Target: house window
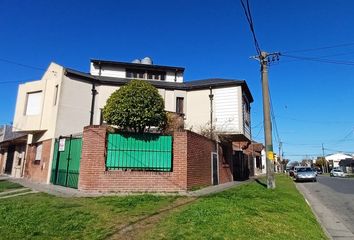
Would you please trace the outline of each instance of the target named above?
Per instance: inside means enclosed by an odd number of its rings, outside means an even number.
[[[133,69],[126,69],[126,78],[139,79],[159,80],[165,80],[166,76],[166,73],[162,71],[149,71]]]
[[[42,91],[36,91],[38,92],[33,92],[27,93],[27,99],[25,111],[25,115],[36,115],[40,114],[41,110],[42,96]]]
[[[58,92],[59,89],[57,88],[60,86],[56,85],[54,91],[54,99],[53,103],[54,101],[54,106],[57,104]]]
[[[36,143],[35,151],[36,149],[34,164],[40,164],[40,162],[42,159],[42,143],[38,143],[37,145]]]
[[[176,113],[180,114],[184,114],[184,98],[182,97],[177,97],[176,100]]]
[[[126,78],[141,79],[145,79],[145,71],[141,70],[127,69],[126,72]]]
[[[246,97],[243,97],[243,113],[245,124],[248,126],[250,126],[250,105]]]
[[[148,71],[147,74],[147,78],[150,80],[165,80],[165,74],[164,72],[160,72],[154,71],[156,72],[150,71]]]
[[[23,153],[19,153],[18,158],[17,166],[21,166],[22,161]]]

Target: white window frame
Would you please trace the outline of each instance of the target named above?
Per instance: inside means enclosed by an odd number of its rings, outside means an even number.
[[[24,115],[29,116],[34,115],[38,115],[41,113],[42,107],[42,91],[36,91],[32,92],[28,92],[26,98],[26,104],[25,108]],[[38,94],[35,98],[34,95],[34,94]],[[31,97],[32,95],[33,97]]]
[[[43,144],[41,143],[37,143],[36,146],[35,162],[36,161],[41,161],[42,159]]]

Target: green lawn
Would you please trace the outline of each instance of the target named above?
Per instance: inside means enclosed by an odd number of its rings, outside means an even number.
[[[6,199],[0,199],[0,239],[104,239],[114,233],[119,226],[131,222],[140,218],[154,213],[163,207],[170,205],[177,198],[173,197],[162,197],[147,195],[120,197],[80,198],[60,198],[41,193]]]
[[[268,190],[258,183],[254,182],[240,186],[224,192],[206,197],[202,197],[193,202],[169,212],[164,211],[153,220],[149,218],[146,222],[153,223],[144,227],[135,226],[130,236],[143,239],[288,239],[327,239],[315,219],[310,209],[296,189],[291,179],[284,176],[277,176],[277,188],[273,190]],[[143,195],[119,197],[79,198],[60,198],[41,193],[4,199],[0,199],[0,239],[105,239],[116,233],[121,226],[149,216],[153,216],[161,210],[173,205],[176,200],[185,200],[181,197]]]
[[[22,186],[16,183],[14,183],[4,180],[0,180],[0,192],[3,192],[9,190],[15,189],[22,188]]]
[[[297,239],[327,239],[308,206],[301,195],[296,189],[292,180],[285,176],[277,176],[276,183],[278,187],[274,190],[268,190],[260,184],[255,182],[232,189],[225,192],[202,198],[198,201],[170,215],[164,219],[151,231],[139,236],[143,239],[256,239]]]

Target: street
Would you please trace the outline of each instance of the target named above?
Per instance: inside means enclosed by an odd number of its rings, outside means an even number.
[[[297,183],[297,187],[302,191],[320,220],[330,235],[335,239],[354,239],[354,179],[332,177],[326,176],[318,176],[318,180],[317,183]]]

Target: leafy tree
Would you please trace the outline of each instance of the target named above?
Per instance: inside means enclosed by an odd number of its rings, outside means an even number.
[[[138,132],[140,133],[149,130],[151,126],[157,127],[160,129],[164,128],[166,124],[166,113],[164,109],[164,101],[156,88],[146,81],[138,80],[133,80],[116,91],[108,98],[108,99],[103,111],[103,115],[104,119],[108,124],[115,125],[125,130]]]
[[[328,161],[323,157],[317,157],[315,164],[315,166],[320,167],[323,171],[327,171],[328,167]]]

